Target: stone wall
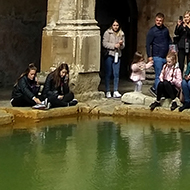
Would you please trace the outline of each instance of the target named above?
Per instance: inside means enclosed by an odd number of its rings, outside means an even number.
[[[137,43],[138,41],[137,49],[141,51],[146,54],[145,49],[146,35],[150,27],[154,25],[154,21],[156,13],[161,12],[165,14],[165,24],[169,29],[171,37],[175,36],[174,35],[174,30],[178,19],[180,15],[183,15],[185,11],[189,9],[190,5],[190,1],[186,0],[176,0],[172,1],[168,0],[169,1],[163,0],[135,0],[137,1],[138,11],[138,32]]]
[[[44,70],[47,70],[51,64],[60,60],[59,55],[63,56],[63,51],[60,50],[56,53],[49,56],[51,47],[55,48],[55,45],[65,48],[65,44],[70,47],[63,49],[67,55],[65,61],[79,63],[85,68],[80,67],[80,71],[94,71],[98,72],[100,64],[99,53],[100,39],[99,32],[94,19],[96,0],[47,0],[29,0],[25,1],[11,0],[9,1],[1,1],[0,4],[0,81],[0,87],[10,85],[12,85],[20,74],[27,66],[31,62],[35,62],[40,71],[42,30],[46,26],[47,30],[45,33],[44,38],[46,44],[51,43],[49,47],[45,45],[42,50],[45,51],[44,62]],[[166,15],[165,24],[169,29],[172,37],[176,22],[179,16],[183,14],[190,4],[190,1],[184,0],[165,1],[163,0],[136,0],[138,9],[138,24],[137,49],[145,53],[145,44],[147,31],[154,23],[155,14],[158,12],[162,12]],[[70,40],[66,41],[63,39],[59,41],[59,29],[66,32],[64,35]],[[72,35],[67,25],[68,20],[70,20],[70,26],[75,26]],[[127,46],[131,47],[131,43],[133,43],[137,40],[131,38],[130,42]],[[118,11],[120,15],[123,12],[123,17],[127,17],[125,11]],[[89,49],[89,43],[95,45]],[[76,46],[74,48],[69,46],[71,44]],[[75,22],[77,20],[83,21],[79,23]],[[53,34],[55,38],[52,44]],[[120,4],[125,4],[124,0]],[[96,31],[96,35],[94,34],[94,30]],[[46,14],[48,11],[47,18],[46,18]],[[48,24],[46,25],[46,19]],[[89,55],[86,58],[85,55]],[[94,57],[91,59],[88,57]],[[89,62],[91,64],[85,64]],[[53,28],[57,27],[56,30]],[[129,56],[126,51],[127,56]]]
[[[16,78],[25,70],[29,63],[34,62],[37,66],[40,70],[41,43],[42,29],[45,25],[47,6],[46,7],[47,2],[43,0],[28,0],[26,1],[12,0],[10,1],[1,1],[0,4],[0,66],[0,87],[11,85],[15,82]]]

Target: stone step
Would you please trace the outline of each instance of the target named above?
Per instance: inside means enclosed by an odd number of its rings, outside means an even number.
[[[148,74],[146,74],[146,79],[154,80],[155,79],[155,75],[153,74],[154,75]]]

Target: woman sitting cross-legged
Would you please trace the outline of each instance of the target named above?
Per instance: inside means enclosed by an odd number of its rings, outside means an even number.
[[[50,102],[52,108],[59,107],[73,106],[77,104],[78,102],[75,98],[74,100],[74,96],[73,92],[70,91],[69,86],[69,68],[67,64],[66,63],[62,63],[62,64],[47,76],[42,93],[45,98],[48,98],[48,102]]]
[[[181,84],[184,97],[184,101],[183,106],[179,108],[180,113],[181,112],[185,109],[189,109],[190,107],[190,63],[189,61],[185,74],[183,81],[182,79],[182,84]]]
[[[171,111],[175,110],[177,107],[176,98],[179,91],[181,87],[182,77],[181,71],[177,65],[177,56],[175,52],[169,52],[166,58],[167,62],[163,67],[159,79],[160,77],[160,81],[158,85],[157,92],[157,100],[153,103],[150,106],[150,110],[154,110],[155,108],[156,107],[161,106],[160,101],[163,96],[166,98],[168,98],[172,99]]]

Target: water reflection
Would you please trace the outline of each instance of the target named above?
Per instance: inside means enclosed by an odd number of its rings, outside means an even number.
[[[179,124],[168,122],[161,122],[137,120],[115,119],[106,118],[100,119],[88,119],[83,120],[77,119],[65,120],[58,123],[52,122],[44,124],[40,126],[21,126],[17,128],[11,127],[4,132],[0,137],[0,189],[4,190],[8,190],[16,189],[20,190],[24,189],[33,190],[58,190],[64,189],[89,190],[95,189],[108,190],[120,190],[124,189],[141,190],[162,189],[172,190],[189,189],[190,165],[190,131],[187,124],[183,124],[179,129]]]

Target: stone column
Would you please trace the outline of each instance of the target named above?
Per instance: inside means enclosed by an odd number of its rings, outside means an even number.
[[[99,75],[100,65],[100,31],[96,21],[94,18],[95,8],[95,0],[49,0],[48,9],[47,22],[47,26],[43,29],[42,46],[41,69],[44,72],[49,71],[50,67],[54,66],[59,62],[65,62],[69,64],[70,70],[70,84],[71,88],[80,100],[82,98],[81,95],[88,94],[87,96],[93,96],[90,92],[97,92],[100,81]]]

